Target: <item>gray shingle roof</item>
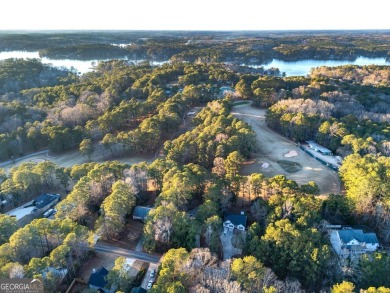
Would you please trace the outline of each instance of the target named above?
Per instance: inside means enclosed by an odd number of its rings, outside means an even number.
[[[312,140],[308,140],[310,141],[306,141],[310,146],[318,150],[319,152],[324,153],[332,153],[331,150],[330,150],[325,147],[321,145],[320,145],[314,141]]]
[[[145,219],[148,214],[152,208],[148,207],[140,206],[136,206],[133,212],[133,217],[137,217],[140,218]]]
[[[233,225],[237,226],[241,224],[242,225],[246,228],[247,216],[239,214],[225,214],[224,217],[224,222],[228,220],[230,220]]]
[[[347,243],[354,239],[355,239],[360,242],[369,243],[376,244],[374,243],[379,243],[377,237],[375,233],[364,233],[363,230],[357,229],[348,229],[344,230],[339,230],[338,233],[340,238],[343,243]]]
[[[60,197],[59,195],[49,194],[44,194],[34,199],[34,205],[39,209],[44,207],[47,206],[47,205]]]
[[[103,267],[97,271],[91,274],[88,284],[100,288],[104,288],[107,284],[106,276],[107,276],[109,272]]]

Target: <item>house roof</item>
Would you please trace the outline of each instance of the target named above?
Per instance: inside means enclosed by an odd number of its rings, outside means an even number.
[[[233,225],[237,226],[241,224],[242,225],[245,227],[246,227],[247,220],[247,216],[239,214],[233,214],[227,213],[225,214],[224,215],[224,222],[228,221],[229,220]]]
[[[369,243],[376,244],[374,243],[379,243],[377,237],[375,233],[364,233],[363,230],[359,229],[347,229],[343,230],[339,230],[337,231],[341,240],[343,243],[347,243],[354,239],[355,239],[360,242]]]
[[[152,209],[153,208],[141,206],[136,206],[133,212],[133,217],[136,217],[144,219]]]
[[[107,281],[105,278],[108,274],[109,273],[108,270],[103,267],[91,274],[88,284],[96,287],[103,288],[107,285]]]
[[[34,199],[34,204],[38,209],[42,208],[46,206],[53,201],[58,199],[60,197],[59,195],[49,194],[43,194]]]
[[[310,140],[308,141],[306,141],[311,147],[317,149],[319,152],[324,153],[332,153],[332,151],[323,146],[320,145],[314,141]]]

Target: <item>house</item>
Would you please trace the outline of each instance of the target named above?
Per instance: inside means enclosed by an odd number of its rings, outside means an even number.
[[[64,279],[68,272],[68,270],[63,268],[46,267],[42,272],[42,276],[45,280],[47,278],[47,274],[49,273],[53,275],[54,275],[62,280]]]
[[[7,214],[16,218],[18,222],[22,226],[30,222],[35,218],[39,217],[47,211],[58,203],[60,199],[60,194],[44,194],[39,196],[33,200],[17,208],[6,213]]]
[[[235,89],[234,89],[229,86],[222,86],[221,88],[220,86],[219,92],[219,96],[223,97],[224,96],[228,94],[235,94]]]
[[[247,216],[245,216],[244,212],[239,213],[241,214],[236,214],[228,213],[224,214],[223,227],[230,230],[239,229],[237,230],[245,231],[246,227],[247,220]]]
[[[344,257],[352,256],[356,256],[362,254],[376,251],[379,246],[379,242],[375,233],[364,233],[362,229],[357,229],[345,228],[340,230],[332,230],[330,236],[330,240],[333,247],[338,255]]]
[[[189,210],[186,212],[188,217],[193,220],[196,218],[198,211],[198,207],[195,208],[190,210]]]
[[[153,208],[149,207],[140,206],[136,206],[134,209],[133,214],[133,219],[140,220],[144,222],[146,218],[149,213]]]
[[[324,155],[326,155],[333,156],[332,151],[324,147],[319,144],[318,144],[314,141],[310,140],[306,142],[312,150],[313,149],[318,152]]]
[[[108,270],[103,267],[99,268],[101,269],[96,270],[94,269],[89,279],[88,284],[91,289],[99,290],[105,293],[112,293],[116,290],[112,289],[110,290],[105,287],[109,284],[106,278],[109,273]]]
[[[39,213],[43,213],[52,207],[59,202],[60,198],[60,195],[58,194],[43,194],[33,200],[33,206],[34,204],[36,208]]]

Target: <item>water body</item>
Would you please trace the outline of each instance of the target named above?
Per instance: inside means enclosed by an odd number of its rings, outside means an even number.
[[[10,51],[8,52],[0,52],[0,60],[11,58],[20,58],[24,59],[31,58],[35,58],[40,59],[42,63],[51,65],[57,67],[64,67],[70,69],[73,67],[79,74],[83,74],[92,71],[94,66],[100,61],[107,61],[110,59],[90,60],[83,60],[61,59],[51,59],[46,57],[40,58],[38,51],[31,52],[27,51]],[[164,61],[160,62],[150,61],[152,65],[160,65],[170,61]],[[138,63],[145,60],[127,60],[136,63]]]
[[[310,72],[311,68],[322,66],[337,66],[350,64],[357,65],[390,65],[390,62],[387,62],[385,58],[376,58],[358,57],[355,61],[337,60],[303,60],[291,62],[281,61],[283,60],[273,59],[269,64],[255,65],[247,65],[254,68],[264,67],[265,69],[274,68],[279,68],[281,73],[285,72],[287,76],[305,76],[311,73]],[[65,67],[69,69],[73,68],[81,74],[91,71],[96,64],[100,61],[105,61],[103,60],[82,60],[60,59],[40,58],[37,51],[33,52],[23,51],[11,51],[7,52],[0,52],[0,60],[11,58],[36,58],[41,59],[41,63],[50,64],[56,67]],[[161,65],[170,61],[157,62],[150,62],[154,65]],[[145,60],[128,60],[135,63],[137,63]],[[120,46],[125,44],[117,44]]]
[[[312,67],[313,68],[323,66],[327,66],[331,67],[345,65],[374,65],[386,65],[390,66],[390,62],[387,62],[385,58],[376,58],[358,57],[355,61],[339,60],[303,60],[291,62],[281,61],[283,60],[273,59],[270,63],[262,65],[248,65],[251,67],[258,68],[262,66],[266,69],[272,68],[279,68],[281,73],[285,72],[287,76],[305,76],[309,74]]]

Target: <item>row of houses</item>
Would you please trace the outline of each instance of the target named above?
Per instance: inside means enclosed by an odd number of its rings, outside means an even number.
[[[240,214],[229,213],[225,213],[223,219],[223,225],[224,229],[231,230],[232,230],[236,229],[241,231],[245,231],[247,223],[247,216],[243,213],[245,212],[241,212]],[[133,219],[138,220],[145,222],[146,219],[149,213],[153,208],[151,207],[139,206],[135,206],[134,210],[132,215]],[[189,218],[194,219],[196,216],[196,209],[187,212]]]

